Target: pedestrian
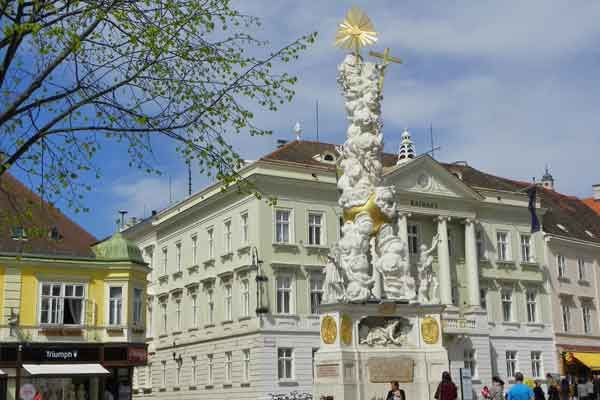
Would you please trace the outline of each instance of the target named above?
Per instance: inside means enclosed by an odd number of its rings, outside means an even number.
[[[600,378],[598,375],[594,375],[593,384],[593,388],[594,400],[600,400]]]
[[[490,400],[504,400],[504,382],[500,377],[496,376],[495,375],[492,379],[492,386],[490,390]]]
[[[438,400],[456,400],[458,391],[456,385],[453,383],[449,372],[446,371],[442,373],[442,379],[437,388],[434,398]]]
[[[546,400],[546,397],[538,379],[535,382],[535,386],[533,390],[535,400]]]
[[[569,400],[570,396],[570,387],[568,379],[566,377],[561,380],[560,387],[560,400]]]
[[[558,383],[550,373],[548,373],[547,375],[546,373],[547,387],[547,394],[548,400],[560,400],[559,390],[558,385]]]
[[[515,383],[510,389],[507,394],[507,400],[534,400],[534,394],[531,388],[523,383],[524,379],[523,375],[520,371],[515,374]]]
[[[403,390],[399,388],[399,384],[398,381],[393,381],[391,382],[390,383],[391,389],[388,393],[386,397],[386,400],[406,400],[405,398],[405,394]]]

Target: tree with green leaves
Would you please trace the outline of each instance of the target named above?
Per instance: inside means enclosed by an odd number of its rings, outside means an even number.
[[[0,0],[0,177],[14,167],[32,176],[41,185],[35,189],[51,202],[61,199],[76,211],[85,210],[83,192],[92,189],[81,180],[81,174],[95,174],[98,178],[103,170],[94,157],[103,144],[117,144],[127,154],[130,166],[152,173],[158,172],[152,163],[153,144],[164,139],[174,143],[185,162],[198,162],[202,171],[213,174],[226,185],[239,181],[236,172],[243,162],[224,136],[228,132],[262,135],[270,133],[253,124],[253,107],[274,111],[293,97],[296,78],[275,68],[296,58],[315,38],[317,33],[310,33],[275,51],[248,33],[261,24],[256,17],[242,14],[225,0]]]

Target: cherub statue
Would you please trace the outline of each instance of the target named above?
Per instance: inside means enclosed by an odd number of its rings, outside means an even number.
[[[419,283],[418,296],[418,301],[422,303],[435,303],[439,301],[437,298],[437,287],[439,286],[438,281],[433,272],[432,268],[433,258],[432,254],[435,250],[439,242],[439,233],[433,237],[429,250],[425,244],[421,244],[419,251],[418,274]]]

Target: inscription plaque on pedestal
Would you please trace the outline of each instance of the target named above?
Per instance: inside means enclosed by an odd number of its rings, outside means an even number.
[[[372,383],[388,383],[392,381],[397,381],[403,383],[408,383],[413,381],[414,363],[413,359],[403,358],[373,358],[368,360],[367,366],[368,370],[369,380]]]
[[[320,364],[322,365],[317,365],[317,377],[320,378],[337,378],[339,375],[339,365],[337,364]]]

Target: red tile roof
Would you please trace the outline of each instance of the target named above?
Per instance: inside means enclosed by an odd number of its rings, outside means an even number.
[[[81,256],[85,257],[94,256],[89,246],[98,240],[95,237],[66,216],[62,212],[45,201],[9,173],[6,173],[0,177],[0,252],[37,254],[43,255]],[[15,226],[23,226],[28,236],[27,240],[13,240],[12,231]],[[53,229],[60,235],[51,238],[49,234]]]
[[[598,214],[600,215],[600,200],[597,200],[593,198],[587,198],[582,200],[584,203]]]
[[[581,200],[575,197],[538,187],[538,195],[542,206],[548,210],[542,219],[543,229],[547,233],[600,243],[600,216]],[[286,144],[275,151],[265,156],[260,160],[289,164],[306,165],[333,170],[334,166],[314,159],[314,156],[328,152],[335,154],[335,144],[307,141],[294,141]],[[489,174],[466,165],[441,163],[450,172],[459,175],[463,181],[474,189],[481,188],[496,190],[521,192],[532,183],[513,180]],[[387,167],[395,165],[396,155],[386,153],[383,157],[383,164]],[[558,225],[565,227],[563,231]]]

